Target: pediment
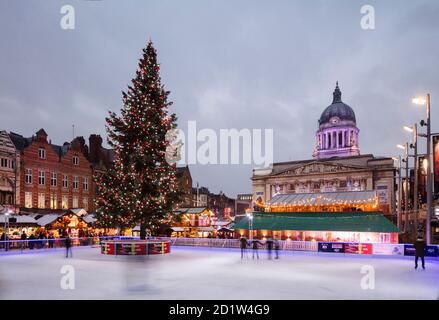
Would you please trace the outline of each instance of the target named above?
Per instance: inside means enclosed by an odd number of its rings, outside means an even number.
[[[348,165],[330,162],[315,161],[310,163],[297,165],[291,167],[283,170],[275,174],[276,176],[283,175],[300,175],[317,174],[332,173],[345,172],[357,170],[366,168],[359,166]]]

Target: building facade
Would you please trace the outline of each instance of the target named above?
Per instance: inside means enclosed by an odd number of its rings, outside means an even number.
[[[366,191],[374,191],[377,199],[377,209],[389,217],[395,213],[395,178],[396,170],[393,159],[389,157],[377,157],[371,154],[361,155],[359,147],[359,129],[357,128],[355,114],[351,107],[341,101],[341,92],[337,82],[333,97],[333,103],[324,110],[319,120],[319,125],[316,135],[316,147],[313,154],[313,158],[308,160],[274,163],[271,168],[253,171],[252,181],[253,191],[253,205],[257,210],[261,208],[275,196],[279,194],[307,194]]]
[[[179,186],[182,193],[182,201],[180,205],[182,207],[192,207],[194,206],[193,202],[192,187],[192,179],[188,165],[184,167],[177,167],[177,177],[179,181]]]
[[[18,179],[18,171],[17,164],[19,164],[19,155],[17,152],[15,147],[6,131],[0,131],[0,206],[6,207],[9,206],[13,206],[15,202],[13,197],[16,197],[16,191],[19,186],[17,181]]]
[[[48,134],[41,128],[34,136],[27,138],[15,133],[10,133],[10,137],[20,155],[20,163],[19,177],[20,185],[17,205],[22,208],[49,209],[55,210],[60,209],[82,208],[88,211],[93,209],[93,201],[94,197],[92,179],[93,172],[91,164],[87,158],[88,149],[82,137],[77,137],[70,143],[65,143],[61,146],[55,145],[47,140]]]

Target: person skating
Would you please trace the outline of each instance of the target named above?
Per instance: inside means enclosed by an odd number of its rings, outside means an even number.
[[[247,256],[247,252],[246,250],[248,245],[247,240],[245,237],[241,237],[240,240],[241,255],[241,259],[245,258],[244,257],[244,255]]]
[[[21,249],[24,249],[26,246],[26,241],[24,240],[27,240],[27,235],[25,231],[23,229],[23,231],[20,238],[21,240]]]
[[[70,257],[72,257],[72,251],[71,244],[72,246],[71,239],[68,234],[65,239],[66,254],[66,258],[68,258],[68,255],[70,251]]]
[[[34,234],[31,234],[28,239],[29,241],[28,240],[28,245],[30,250],[33,250],[35,245],[35,240],[36,238]]]
[[[418,267],[418,258],[421,258],[422,263],[422,267],[425,271],[425,261],[424,256],[426,245],[425,241],[424,241],[422,236],[418,236],[418,237],[415,243],[414,242],[415,250],[415,269],[419,268]]]
[[[252,241],[252,250],[253,248],[252,257],[254,260],[255,256],[255,252],[258,260],[259,258],[258,249],[258,245],[262,245],[262,243],[256,239]]]
[[[279,259],[279,254],[280,244],[278,240],[275,240],[274,242],[274,246],[276,255],[275,259]]]
[[[271,260],[272,258],[273,242],[272,238],[268,238],[266,242],[267,249],[268,253],[268,259]]]

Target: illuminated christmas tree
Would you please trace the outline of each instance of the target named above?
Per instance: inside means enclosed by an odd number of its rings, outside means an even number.
[[[136,76],[129,87],[127,92],[123,92],[123,106],[120,117],[111,111],[107,120],[107,128],[109,143],[114,149],[116,158],[112,169],[105,175],[97,178],[98,195],[97,200],[98,211],[97,216],[98,221],[107,225],[140,225],[141,229],[140,234],[142,240],[146,237],[146,229],[154,232],[166,216],[172,212],[173,207],[180,199],[181,194],[178,187],[175,164],[167,161],[167,150],[171,144],[166,133],[176,128],[176,114],[168,114],[168,109],[172,102],[166,101],[170,91],[165,91],[160,78],[156,52],[151,41],[143,51],[143,56],[140,60]]]

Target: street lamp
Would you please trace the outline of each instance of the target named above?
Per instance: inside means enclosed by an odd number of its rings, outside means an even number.
[[[410,148],[414,149],[414,156],[413,154],[414,162],[414,179],[413,198],[413,202],[414,224],[414,228],[415,234],[417,233],[418,229],[418,160],[417,139],[418,135],[417,130],[417,125],[416,123],[412,126],[404,126],[404,129],[409,132],[414,134],[413,135],[413,142],[414,143],[410,144]]]
[[[9,217],[11,213],[12,215],[12,210],[10,209],[6,211],[4,215],[5,215],[4,227],[5,241],[5,250],[8,251],[9,243]]]
[[[405,159],[401,159],[403,160],[401,161],[405,163],[405,190],[404,195],[405,199],[404,208],[404,217],[403,232],[407,232],[408,219],[409,205],[408,201],[409,197],[409,183],[408,162],[409,158],[408,154],[408,150],[409,148],[408,143],[405,143],[405,145],[399,144],[396,146],[399,148],[405,150]]]
[[[398,228],[402,229],[402,211],[401,213],[402,201],[402,162],[401,155],[397,156],[399,157],[394,157],[392,158],[393,160],[398,162],[398,197],[397,216],[397,224]]]
[[[432,168],[431,153],[431,135],[430,106],[430,93],[425,96],[412,98],[412,102],[417,105],[424,105],[426,108],[426,122],[421,121],[421,126],[427,126],[427,131],[426,135],[422,135],[427,138],[427,151],[426,155],[427,161],[427,177],[426,181],[427,201],[426,231],[426,240],[427,244],[431,244],[431,228],[432,206],[433,191],[432,184],[432,173],[431,166]]]
[[[253,215],[254,214],[250,213],[245,214],[247,215],[249,223],[249,240],[252,240],[253,236],[252,227],[253,229]]]

